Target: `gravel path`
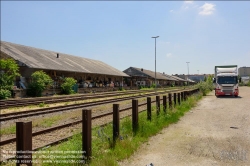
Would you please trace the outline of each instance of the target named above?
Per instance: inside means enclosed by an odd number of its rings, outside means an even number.
[[[120,163],[121,166],[144,166],[151,163],[155,166],[183,166],[209,165],[207,166],[216,165],[227,165],[231,166],[240,165],[250,165],[250,87],[240,87],[240,97],[237,98],[233,97],[224,97],[216,98],[213,91],[201,100],[196,107],[191,110],[176,124],[171,125],[167,128],[163,129],[162,133],[150,138],[148,142],[142,145],[138,151],[130,158]]]

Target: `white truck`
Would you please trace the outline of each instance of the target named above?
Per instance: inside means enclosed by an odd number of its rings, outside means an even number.
[[[237,65],[229,65],[227,66],[215,66],[215,72],[213,81],[215,89],[215,95],[216,97],[221,96],[229,95],[233,96],[238,97],[239,93],[238,78],[237,69]]]

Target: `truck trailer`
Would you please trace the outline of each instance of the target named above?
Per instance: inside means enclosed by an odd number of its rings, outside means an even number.
[[[213,81],[215,89],[215,95],[216,97],[221,96],[229,95],[233,96],[238,97],[239,94],[238,81],[237,65],[230,65],[226,66],[215,66],[215,72]]]

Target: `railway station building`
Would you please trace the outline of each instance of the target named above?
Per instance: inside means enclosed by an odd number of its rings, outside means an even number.
[[[125,83],[129,85],[136,86],[140,86],[140,85],[148,87],[155,83],[155,72],[153,71],[141,68],[134,67],[130,67],[123,71],[123,72],[130,76],[130,77],[125,78]],[[156,72],[156,80],[157,86],[163,87],[167,86],[171,86],[173,84],[178,84],[179,80],[172,77],[168,75],[163,72],[163,73]]]
[[[176,74],[173,76],[176,76],[185,80],[189,80],[190,83],[196,82],[197,83],[201,81],[204,81],[207,76],[208,78],[208,74],[192,74],[188,75],[182,74]]]
[[[81,93],[93,91],[106,91],[118,89],[120,87],[126,88],[126,84],[124,84],[124,79],[129,77],[128,75],[121,71],[101,61],[81,57],[58,52],[45,50],[3,41],[1,41],[1,51],[0,58],[10,58],[14,59],[17,63],[19,67],[19,73],[22,75],[16,79],[15,86],[16,89],[26,89],[28,85],[31,81],[31,75],[36,71],[42,70],[50,76],[54,80],[54,84],[52,88],[48,93],[52,94],[55,90],[59,92],[59,88],[62,81],[60,78],[67,77],[73,77],[77,82],[77,91]]]

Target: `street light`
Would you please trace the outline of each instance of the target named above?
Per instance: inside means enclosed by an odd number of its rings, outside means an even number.
[[[187,80],[189,86],[189,63],[191,62],[185,62],[187,63],[188,71],[188,75]]]
[[[199,70],[197,70],[198,72],[198,76],[199,74]]]
[[[160,37],[159,36],[153,37],[151,37],[155,39],[155,85],[157,88],[156,77],[156,38]]]

